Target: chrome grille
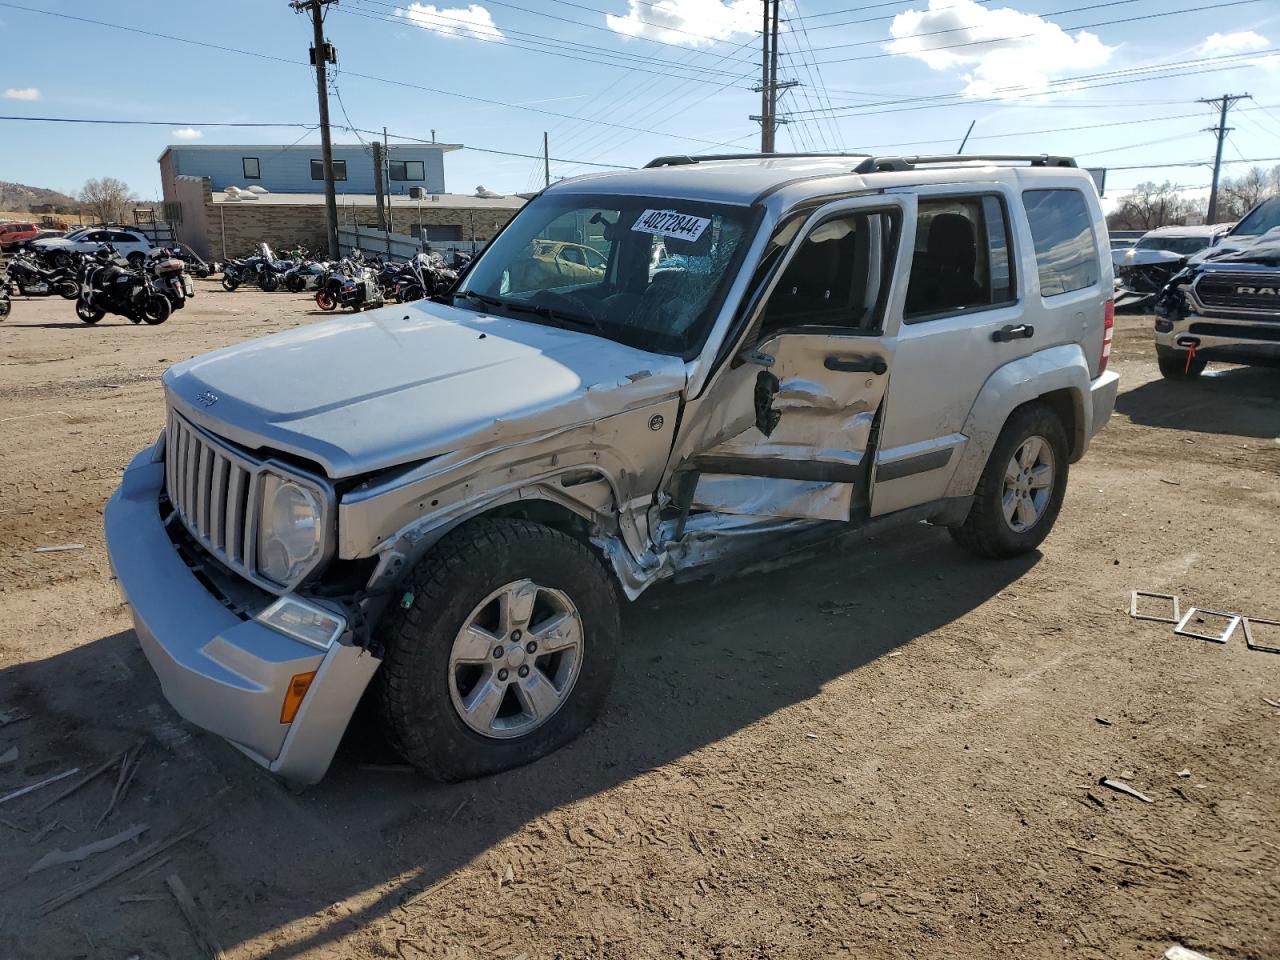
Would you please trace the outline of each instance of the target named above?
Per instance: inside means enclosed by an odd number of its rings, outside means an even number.
[[[171,504],[189,532],[207,551],[229,568],[253,581],[256,543],[256,516],[258,465],[202,432],[170,409],[166,431],[166,488]]]
[[[1196,296],[1204,307],[1214,310],[1241,310],[1271,314],[1280,320],[1280,296],[1274,293],[1242,292],[1263,290],[1274,291],[1280,286],[1280,273],[1274,272],[1223,271],[1219,272],[1207,271],[1197,278],[1193,286]]]

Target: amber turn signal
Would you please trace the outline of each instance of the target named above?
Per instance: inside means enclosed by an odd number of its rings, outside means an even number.
[[[310,686],[316,675],[316,671],[312,671],[293,676],[290,681],[283,701],[280,719],[280,723],[287,724],[293,721]]]

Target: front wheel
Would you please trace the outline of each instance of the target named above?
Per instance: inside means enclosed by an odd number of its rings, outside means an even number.
[[[105,315],[105,311],[90,304],[80,299],[76,305],[76,313],[78,318],[83,322],[90,325],[98,323]]]
[[[224,273],[221,282],[222,287],[229,292],[234,292],[240,284],[238,278],[229,274]]]
[[[285,283],[287,291],[295,293],[302,292],[305,288],[306,282],[303,277],[295,275],[291,275],[286,277]]]
[[[278,289],[279,281],[275,274],[267,273],[260,278],[259,283],[260,289],[266,292],[273,292]]]
[[[315,300],[319,309],[326,312],[330,312],[336,309],[337,305],[337,301],[333,294],[327,291],[321,290],[315,295]]]
[[[164,323],[170,316],[172,312],[172,305],[165,296],[149,296],[143,305],[142,317],[148,325],[158,325]]]
[[[1195,380],[1202,374],[1207,365],[1207,360],[1192,355],[1187,351],[1157,350],[1157,361],[1160,372],[1164,378],[1177,381]]]
[[[379,676],[383,719],[391,740],[407,761],[432,778],[453,781],[492,774],[526,764],[565,745],[588,727],[605,702],[614,671],[620,634],[617,593],[601,561],[581,542],[543,525],[516,519],[482,519],[465,524],[448,535],[418,564],[395,607],[378,628],[386,653]]]
[[[1048,535],[1060,510],[1067,484],[1069,448],[1065,430],[1057,414],[1044,403],[1034,402],[1019,407],[1011,414],[999,436],[980,478],[969,514],[964,523],[950,529],[956,542],[977,555],[990,558],[1007,558],[1033,551]]]

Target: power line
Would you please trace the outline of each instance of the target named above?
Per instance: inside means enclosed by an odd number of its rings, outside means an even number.
[[[150,120],[0,115],[0,121],[41,122],[75,124],[211,128],[282,128],[305,129],[308,133],[318,129],[318,125],[293,122],[274,123],[264,122],[222,122],[206,123],[190,120],[170,121]],[[466,144],[463,149],[489,154],[543,160],[543,154],[529,154],[500,149],[474,146]],[[625,165],[598,163],[559,157],[550,157],[553,162],[610,169],[633,169]],[[382,132],[369,129],[334,124],[333,128],[350,132],[378,135]],[[394,139],[433,145],[436,141],[399,134],[390,134]]]
[[[468,101],[566,119],[578,119],[582,122],[634,132],[659,135],[711,147],[721,145],[716,141],[660,130],[638,128],[600,119],[578,118],[547,109],[513,104],[508,102],[416,83],[347,70],[345,76],[358,78]],[[157,32],[59,12],[27,7],[4,0],[0,0],[1,7],[86,23],[146,36],[218,50],[294,66],[310,67],[310,64],[268,54]]]

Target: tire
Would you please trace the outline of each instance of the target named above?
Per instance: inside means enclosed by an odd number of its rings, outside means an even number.
[[[172,315],[172,304],[166,297],[157,295],[149,297],[143,305],[142,317],[148,325],[158,325],[163,323]]]
[[[76,313],[78,318],[83,322],[90,325],[98,323],[106,313],[102,309],[94,307],[82,300],[76,303]]]
[[[59,252],[53,256],[52,261],[55,267],[62,269],[70,267],[72,262],[71,255],[66,252]]]
[[[1157,350],[1157,361],[1160,372],[1164,378],[1177,381],[1187,381],[1197,379],[1203,372],[1207,365],[1207,360],[1200,358],[1193,358],[1188,365],[1188,351],[1171,351]]]
[[[315,299],[316,303],[320,310],[330,312],[336,309],[337,305],[336,299],[332,294],[327,291],[322,290],[317,293]]]
[[[416,284],[411,284],[398,293],[398,298],[399,302],[413,302],[422,299],[424,295],[423,288]]]
[[[79,298],[80,290],[79,284],[74,281],[68,280],[58,283],[55,289],[62,298],[69,300],[75,300]]]
[[[231,275],[224,274],[221,280],[221,284],[224,289],[229,292],[233,292],[239,287],[239,280]]]
[[[279,288],[279,281],[275,274],[268,273],[261,276],[259,283],[260,289],[268,293],[273,292]]]
[[[600,559],[579,541],[543,525],[516,519],[480,519],[465,524],[447,535],[417,564],[396,604],[378,628],[385,651],[379,684],[382,718],[390,740],[408,762],[433,779],[453,781],[494,774],[531,762],[570,742],[589,726],[605,702],[614,672],[621,631],[617,592]],[[556,616],[562,625],[545,642],[559,642],[577,636],[577,645],[550,654],[527,650],[530,642]],[[529,617],[513,616],[503,625],[499,595],[504,593],[530,602]],[[485,689],[496,691],[492,697],[478,697],[478,708],[493,707],[487,722],[480,711],[469,721],[462,716],[468,698]],[[458,664],[458,650],[483,659]],[[541,718],[529,704],[538,701],[546,712]],[[468,625],[483,625],[483,631],[463,632]],[[516,631],[532,623],[523,638]]]
[[[1031,552],[1046,538],[1057,518],[1066,491],[1070,450],[1065,429],[1057,414],[1043,402],[1031,402],[1016,409],[1005,423],[979,480],[969,514],[963,524],[949,529],[954,540],[972,553],[987,558],[1007,558]],[[1012,461],[1017,454],[1022,468],[1027,466],[1026,457],[1020,455],[1037,449],[1027,477],[1016,472],[1010,485],[1009,469],[1018,469]],[[1010,496],[1015,504],[1012,517],[1005,513]],[[1048,479],[1048,490],[1036,483]],[[1033,444],[1037,438],[1042,445],[1038,448]]]
[[[11,308],[11,301],[7,299],[0,299],[0,321],[4,320],[9,315]]]
[[[126,260],[130,267],[136,270],[141,269],[145,261],[145,255],[140,252],[136,251],[127,255]]]
[[[306,281],[300,276],[293,275],[286,278],[285,284],[286,288],[289,292],[298,293],[304,291]]]

